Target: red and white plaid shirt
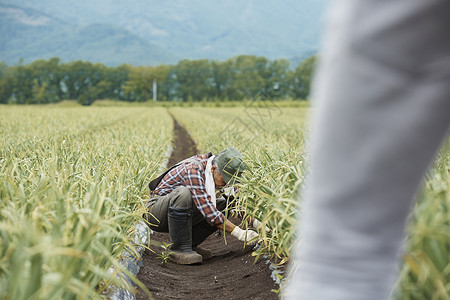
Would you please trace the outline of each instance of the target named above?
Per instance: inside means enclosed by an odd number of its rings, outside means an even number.
[[[204,155],[196,155],[192,157],[202,163],[203,168],[200,168],[197,164],[189,162],[183,163],[169,171],[163,178],[155,189],[154,193],[161,196],[167,195],[177,188],[183,186],[189,188],[195,205],[205,218],[212,226],[224,223],[224,215],[214,205],[210,197],[207,193],[205,183],[205,169],[207,164],[207,160],[212,156],[211,152]]]

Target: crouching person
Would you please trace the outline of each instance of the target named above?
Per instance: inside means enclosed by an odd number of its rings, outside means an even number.
[[[243,230],[224,217],[224,213],[227,204],[224,198],[216,198],[216,190],[228,185],[229,186],[237,182],[242,173],[246,168],[242,154],[234,148],[228,148],[216,155],[209,153],[202,155],[197,155],[182,161],[169,169],[163,174],[150,182],[149,186],[151,193],[151,197],[147,206],[147,212],[144,216],[152,230],[159,232],[168,232],[172,243],[170,250],[172,253],[170,259],[179,264],[199,264],[213,256],[212,250],[198,247],[206,238],[218,229],[224,230],[244,242],[254,240],[259,235],[253,230]]]

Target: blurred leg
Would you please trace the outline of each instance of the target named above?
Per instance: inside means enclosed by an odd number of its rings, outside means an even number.
[[[443,0],[372,0],[335,1],[331,11],[325,45],[314,89],[317,108],[311,141],[311,173],[305,195],[302,220],[299,227],[301,239],[294,252],[297,271],[289,280],[285,296],[289,299],[387,299],[395,278],[406,220],[422,178],[447,132],[450,124],[450,42],[447,31],[450,26],[450,2]]]

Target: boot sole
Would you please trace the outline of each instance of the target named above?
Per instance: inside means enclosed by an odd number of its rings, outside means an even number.
[[[196,255],[188,254],[180,254],[174,253],[169,256],[169,259],[173,262],[182,265],[191,265],[202,264],[202,256],[196,253]]]
[[[202,256],[202,260],[205,261],[210,259],[214,257],[214,253],[209,249],[205,249],[198,247],[196,247],[192,249]]]

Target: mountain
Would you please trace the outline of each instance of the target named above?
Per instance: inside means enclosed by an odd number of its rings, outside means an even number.
[[[64,60],[71,59],[81,59],[103,62],[114,65],[126,62],[134,64],[152,64],[173,62],[183,58],[194,59],[206,58],[223,60],[241,54],[266,56],[271,59],[280,58],[303,57],[316,53],[319,47],[321,32],[321,17],[328,0],[287,0],[283,1],[267,0],[234,0],[222,1],[180,0],[176,1],[138,0],[119,1],[101,0],[92,1],[84,0],[72,1],[46,0],[37,1],[25,0],[15,0],[13,5],[0,0],[0,40],[8,43],[8,47],[0,48],[0,60],[5,59],[8,63],[15,62],[21,54],[28,62],[38,57],[59,56]],[[30,22],[28,20],[41,20]]]
[[[168,51],[141,38],[122,27],[110,24],[92,24],[84,26],[78,26],[32,9],[0,3],[0,61],[4,60],[9,64],[13,64],[23,58],[25,62],[31,62],[37,59],[48,59],[55,56],[64,61],[83,60],[105,63],[107,65],[115,66],[124,63],[139,65],[147,64],[154,65],[162,63],[175,63],[179,58]]]

